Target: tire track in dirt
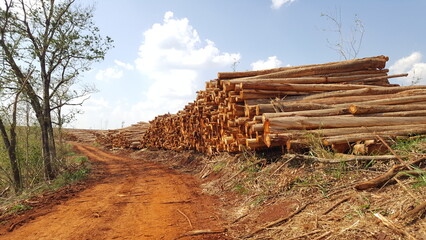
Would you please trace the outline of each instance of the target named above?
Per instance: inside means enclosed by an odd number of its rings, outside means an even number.
[[[142,159],[133,159],[108,153],[91,146],[87,146],[75,143],[76,150],[86,155],[97,165],[97,174],[101,175],[99,182],[59,205],[57,205],[47,214],[30,221],[12,232],[0,236],[0,240],[45,239],[165,239],[174,239],[192,230],[207,229],[215,230],[223,228],[216,214],[217,200],[202,194],[198,186],[198,182],[192,175],[180,174],[165,167]],[[207,235],[191,238],[193,239],[227,239],[222,235]],[[183,239],[192,239],[188,237]]]

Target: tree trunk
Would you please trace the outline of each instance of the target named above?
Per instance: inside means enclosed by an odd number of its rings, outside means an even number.
[[[10,135],[11,133],[10,140],[5,127],[5,126],[0,118],[0,130],[3,140],[5,146],[7,150],[12,170],[13,177],[14,183],[13,182],[15,192],[18,193],[22,187],[22,183],[21,176],[18,164],[18,160],[16,154],[16,125],[12,124],[10,128]]]

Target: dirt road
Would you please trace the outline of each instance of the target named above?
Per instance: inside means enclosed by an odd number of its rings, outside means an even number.
[[[196,179],[190,175],[180,174],[163,166],[141,159],[140,160],[114,155],[91,146],[76,144],[77,150],[88,156],[97,166],[96,170],[100,177],[101,181],[78,193],[73,197],[55,206],[44,215],[36,217],[22,226],[16,227],[12,232],[1,235],[0,239],[16,240],[31,239],[71,239],[82,240],[89,239],[93,240],[102,239],[174,239],[194,230],[209,230],[218,231],[223,229],[217,213],[217,200],[213,198],[202,194]],[[204,234],[199,236],[184,237],[180,239],[227,239],[223,234]]]

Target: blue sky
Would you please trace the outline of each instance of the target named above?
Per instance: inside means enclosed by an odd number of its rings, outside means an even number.
[[[233,62],[237,62],[236,71],[242,71],[291,65],[299,65],[343,60],[342,56],[330,47],[340,39],[331,21],[320,15],[327,14],[341,19],[343,36],[350,37],[355,15],[361,20],[364,27],[364,34],[358,57],[385,55],[390,57],[387,67],[394,73],[409,72],[410,77],[394,81],[406,85],[411,83],[412,78],[421,79],[419,83],[426,84],[426,44],[425,16],[426,1],[422,0],[399,1],[395,0],[320,0],[183,0],[114,0],[90,1],[84,0],[83,4],[95,4],[94,20],[103,34],[111,37],[114,41],[115,48],[109,51],[104,61],[93,65],[93,69],[81,77],[81,84],[95,84],[100,92],[92,95],[82,108],[84,112],[71,126],[80,128],[111,129],[153,119],[156,115],[176,112],[195,99],[196,91],[204,88],[204,82],[215,78],[217,72],[232,71]]]

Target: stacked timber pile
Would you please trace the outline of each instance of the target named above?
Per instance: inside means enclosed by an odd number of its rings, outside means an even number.
[[[287,146],[288,150],[306,143],[306,135],[314,135],[321,138],[324,144],[345,152],[354,142],[376,139],[376,134],[386,139],[394,137],[426,132],[426,107],[426,86],[401,87],[397,85],[389,84],[388,78],[407,76],[407,74],[389,75],[385,67],[388,57],[379,56],[368,58],[322,64],[280,68],[258,71],[219,73],[217,79],[206,82],[206,89],[198,92],[196,100],[177,113],[158,116],[152,121],[142,140],[141,146],[176,150],[191,149],[210,154],[221,151],[236,152],[245,149],[258,149],[276,146]],[[341,145],[348,146],[343,149]]]
[[[88,143],[92,143],[96,141],[98,135],[103,134],[107,131],[101,130],[96,130],[82,129],[78,129],[64,128],[63,131],[63,138],[68,141],[75,141]]]
[[[101,134],[98,134],[96,140],[99,143],[109,148],[140,148],[141,140],[142,137],[149,126],[149,124],[145,122],[139,122],[128,127],[116,130],[109,130]]]

